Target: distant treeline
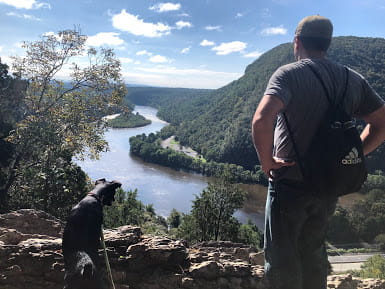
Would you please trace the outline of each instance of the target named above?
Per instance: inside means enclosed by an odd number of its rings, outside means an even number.
[[[150,133],[148,136],[144,134],[135,136],[130,138],[130,152],[135,155],[141,157],[144,161],[154,163],[173,168],[200,173],[206,176],[217,176],[225,174],[231,176],[233,182],[250,183],[257,183],[263,185],[267,185],[267,180],[258,165],[255,171],[246,170],[241,166],[233,164],[224,163],[220,163],[212,161],[207,161],[201,158],[194,158],[182,153],[169,148],[164,148],[160,145],[161,139],[161,134]]]

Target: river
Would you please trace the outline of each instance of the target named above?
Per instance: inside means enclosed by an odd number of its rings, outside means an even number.
[[[138,199],[145,204],[153,204],[155,210],[157,214],[167,217],[172,209],[174,208],[180,212],[189,213],[191,209],[192,201],[207,185],[209,178],[198,174],[189,173],[178,171],[165,167],[154,164],[144,162],[140,159],[130,155],[129,137],[158,131],[168,124],[156,117],[157,110],[153,108],[144,106],[136,106],[134,110],[153,122],[145,127],[121,129],[110,129],[106,132],[105,137],[109,144],[110,150],[101,154],[100,160],[93,160],[87,159],[83,161],[76,161],[89,176],[93,180],[104,178],[108,180],[117,180],[121,182],[123,189],[128,190],[138,189]],[[244,189],[250,192],[244,208],[236,212],[235,216],[242,222],[246,222],[249,218],[255,222],[261,230],[263,227],[263,213],[265,193],[265,188],[258,186],[246,186],[245,184]]]

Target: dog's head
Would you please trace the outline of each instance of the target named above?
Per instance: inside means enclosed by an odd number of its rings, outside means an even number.
[[[98,195],[101,200],[103,205],[111,206],[113,201],[115,200],[114,197],[117,188],[121,187],[121,183],[117,181],[107,181],[103,178],[104,179],[100,179],[95,182],[95,187],[93,191],[96,195]]]

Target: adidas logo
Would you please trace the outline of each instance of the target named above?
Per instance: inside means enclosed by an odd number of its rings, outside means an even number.
[[[358,151],[356,147],[353,147],[349,154],[344,157],[344,159],[342,159],[342,164],[347,165],[352,165],[357,164],[362,162],[361,156],[360,158],[358,152]]]

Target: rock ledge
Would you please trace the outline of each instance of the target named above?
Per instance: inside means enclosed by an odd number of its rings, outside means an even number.
[[[263,255],[251,247],[236,243],[226,242],[205,242],[189,247],[186,242],[165,237],[143,235],[139,227],[125,226],[110,230],[105,230],[105,239],[116,288],[149,289],[261,289],[267,288],[264,280]],[[0,289],[39,289],[43,288],[58,289],[63,287],[64,268],[61,250],[61,238],[63,223],[51,216],[43,212],[32,210],[21,210],[0,215]],[[369,279],[362,280],[354,278],[350,275],[340,275],[328,277],[328,288],[345,289],[385,289],[385,280]],[[104,261],[100,252],[100,266],[104,267]]]

